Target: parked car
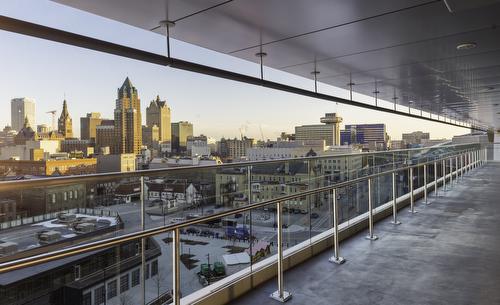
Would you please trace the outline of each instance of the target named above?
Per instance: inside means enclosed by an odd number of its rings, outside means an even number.
[[[196,228],[192,227],[190,227],[186,229],[186,231],[188,234],[192,234],[196,235],[200,233],[200,230]]]
[[[319,218],[319,214],[317,213],[311,213],[311,217],[312,219],[316,219]]]

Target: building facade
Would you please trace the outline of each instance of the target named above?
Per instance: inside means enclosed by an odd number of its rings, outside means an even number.
[[[193,136],[193,124],[189,122],[185,121],[176,122],[171,124],[172,139],[172,150],[178,153],[187,151],[187,139],[189,136]]]
[[[350,143],[353,144],[362,144],[371,150],[387,150],[388,136],[386,130],[386,124],[353,124],[351,125],[346,125],[345,130],[349,130],[355,129],[357,133],[363,133],[363,142],[359,143]]]
[[[153,125],[147,126],[143,126],[142,129],[142,135],[143,145],[147,146],[149,148],[157,147],[160,140],[160,128],[155,124]]]
[[[408,133],[403,133],[402,136],[402,140],[408,145],[422,144],[426,141],[430,139],[430,135],[431,134],[420,131],[414,131],[416,132]]]
[[[112,150],[113,154],[131,153],[136,155],[140,153],[142,142],[142,133],[141,114],[140,101],[137,90],[132,84],[128,77],[127,78],[117,92],[118,97],[116,101],[116,107],[114,111],[114,119],[116,139],[115,146]]]
[[[236,138],[232,139],[227,139],[223,138],[219,141],[217,150],[221,157],[227,160],[233,160],[233,161],[242,159],[247,157],[247,150],[254,146],[254,139],[245,137],[241,139]]]
[[[24,97],[22,98],[15,98],[11,100],[11,126],[14,130],[19,131],[23,127],[25,119],[27,119],[30,126],[36,126],[35,121],[35,100],[31,98]]]
[[[203,135],[199,135],[201,136],[189,136],[187,140],[187,149],[188,155],[193,156],[209,156],[210,154],[210,149],[207,142],[207,137]]]
[[[327,113],[320,120],[322,124],[309,125],[295,126],[295,140],[299,141],[316,140],[324,140],[327,146],[340,145],[340,123],[342,122],[342,118],[335,113]]]
[[[151,126],[156,125],[159,129],[159,141],[163,142],[167,141],[171,141],[172,132],[171,129],[171,111],[165,101],[161,101],[158,95],[155,100],[151,101],[149,106],[146,109],[146,125]]]
[[[96,130],[98,126],[102,125],[109,126],[109,125],[114,126],[114,120],[109,119],[101,118],[101,114],[98,112],[90,112],[92,113],[87,113],[85,117],[80,117],[80,138],[83,140],[92,140],[95,144],[96,138]]]

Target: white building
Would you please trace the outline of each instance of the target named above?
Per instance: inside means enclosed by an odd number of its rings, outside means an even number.
[[[22,160],[31,160],[31,151],[33,150],[42,149],[44,152],[44,159],[48,159],[50,155],[58,153],[60,149],[60,141],[56,140],[41,140],[37,141],[29,140],[24,145],[6,146],[0,148],[0,159],[3,160],[13,159]]]
[[[325,149],[325,140],[309,140],[307,141],[279,141],[266,143],[266,147],[255,147],[247,149],[247,156],[249,161],[267,160],[291,158],[298,158],[307,156],[311,150],[320,155]]]
[[[24,97],[20,98],[15,98],[11,100],[11,125],[12,129],[18,131],[22,129],[24,125],[25,118],[27,118],[30,126],[35,126],[35,100],[31,98]]]
[[[192,136],[188,137],[187,142],[187,151],[189,155],[193,157],[196,156],[209,156],[210,154],[210,149],[208,145],[207,138],[206,136],[202,135],[196,137]]]

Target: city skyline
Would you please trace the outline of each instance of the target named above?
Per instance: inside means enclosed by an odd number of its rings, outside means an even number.
[[[0,38],[5,42],[0,54],[4,58],[17,59],[5,63],[5,72],[0,76],[0,80],[9,90],[0,91],[0,100],[9,101],[13,98],[25,96],[35,98],[38,110],[36,121],[50,126],[50,116],[44,113],[57,108],[65,97],[70,104],[73,118],[84,117],[88,112],[99,111],[104,118],[112,118],[116,87],[127,75],[133,80],[135,85],[141,92],[141,106],[144,110],[157,95],[166,100],[172,110],[172,123],[183,120],[193,122],[196,134],[202,133],[215,138],[239,137],[240,130],[245,130],[246,136],[261,139],[261,128],[265,139],[274,139],[283,131],[292,133],[294,126],[319,123],[318,118],[325,113],[338,112],[344,119],[344,124],[376,123],[385,122],[391,139],[400,139],[402,133],[417,130],[433,130],[432,138],[450,138],[454,135],[469,133],[468,129],[415,119],[400,120],[398,116],[272,90],[259,87],[149,64],[24,36],[0,31]],[[35,1],[24,0],[14,3],[8,3],[1,9],[3,14],[42,24],[50,25],[104,39],[108,38],[119,43],[161,54],[165,53],[165,41],[163,36],[142,30],[47,1]],[[178,57],[225,68],[229,66],[232,70],[256,76],[259,71],[258,65],[177,41],[172,40],[172,54]],[[311,85],[311,81],[285,73],[265,68],[265,76],[279,82],[298,84],[302,87]],[[319,83],[319,90],[327,90],[343,97],[348,97],[347,90],[332,87]],[[11,121],[7,113],[1,113],[0,120],[2,127]],[[79,120],[75,119],[73,129],[79,135]],[[20,71],[31,71],[21,77],[15,77]],[[46,10],[48,14],[40,15],[33,12]],[[213,120],[223,114],[224,120]],[[119,38],[111,33],[123,33]],[[44,50],[33,54],[32,49]],[[99,32],[102,28],[108,29],[105,33]],[[61,78],[61,74],[72,76]],[[362,96],[366,101],[373,99]],[[144,112],[141,122],[145,122]],[[98,34],[111,37],[99,37]],[[25,10],[28,5],[31,9]]]

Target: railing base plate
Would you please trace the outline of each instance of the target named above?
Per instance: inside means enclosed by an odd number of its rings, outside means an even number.
[[[372,236],[369,235],[365,237],[365,239],[373,241],[378,240],[378,236],[374,235]]]
[[[337,257],[333,256],[330,259],[329,257],[329,262],[334,263],[339,265],[345,263],[346,260],[342,257],[335,258]]]
[[[275,291],[270,295],[270,299],[271,298],[277,301],[282,303],[286,302],[292,298],[292,296],[289,292],[285,291],[284,290],[283,295],[281,298],[279,291]]]
[[[400,225],[403,224],[399,221],[391,221],[391,224],[396,225]]]

